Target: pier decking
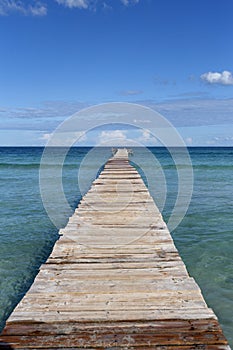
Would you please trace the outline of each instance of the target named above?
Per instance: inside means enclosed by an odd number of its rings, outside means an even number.
[[[129,164],[127,151],[121,148],[106,164],[104,169],[83,198],[65,228],[59,231],[61,235],[46,263],[42,265],[33,285],[11,315],[0,338],[0,349],[85,349],[131,350],[155,349],[182,350],[192,349],[223,350],[230,349],[223,335],[217,319],[212,310],[208,308],[196,283],[188,274],[159,211],[137,171]]]

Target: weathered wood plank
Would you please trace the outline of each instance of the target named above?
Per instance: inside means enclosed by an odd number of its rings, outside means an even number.
[[[47,262],[48,264],[53,263],[58,263],[62,264],[71,263],[96,262],[135,262],[156,261],[154,262],[163,261],[172,261],[177,262],[180,258],[177,252],[171,252],[158,251],[155,255],[155,253],[142,254],[138,253],[133,254],[129,253],[124,254],[120,253],[110,254],[106,252],[106,253],[101,252],[101,253],[91,251],[85,254],[80,253],[76,256],[72,255],[72,252],[67,255],[61,252],[57,254],[53,253],[53,257],[51,255]]]
[[[127,333],[128,331],[143,332],[151,333],[152,330],[158,332],[167,332],[171,328],[176,330],[176,332],[182,331],[187,332],[191,330],[199,331],[200,326],[200,332],[219,330],[219,325],[217,320],[210,320],[206,319],[200,320],[191,320],[193,321],[179,320],[167,320],[144,322],[127,322],[122,323],[116,322],[104,322],[101,328],[98,323],[71,322],[68,324],[65,322],[51,323],[49,329],[45,323],[33,322],[29,324],[23,321],[18,323],[10,322],[8,324],[3,331],[3,335],[19,335],[23,334],[26,336],[33,335],[66,334],[76,334],[83,331],[90,332],[94,331],[99,332],[111,332],[113,328],[115,333]]]
[[[134,345],[141,346],[153,345],[157,346],[160,344],[168,345],[179,344],[183,345],[184,338],[187,345],[207,344],[211,345],[226,344],[226,341],[223,336],[218,323],[216,320],[194,320],[191,321],[187,320],[171,320],[147,322],[141,323],[137,322],[133,323],[128,322],[122,323],[116,323],[110,322],[102,324],[101,326],[97,323],[70,322],[68,323],[60,322],[48,324],[38,323],[33,322],[29,324],[25,322],[15,323],[9,323],[4,332],[3,336],[6,342],[14,344],[19,348],[29,344],[35,348],[39,348],[46,342],[55,347],[70,346],[80,347],[81,346],[101,346],[105,347],[114,346],[122,347]],[[23,340],[21,336],[23,333]]]
[[[98,280],[94,281],[90,284],[89,281],[83,280],[78,282],[78,284],[76,280],[61,280],[58,278],[51,279],[46,281],[46,289],[45,286],[45,280],[40,281],[40,277],[35,280],[35,282],[30,289],[30,293],[38,293],[36,292],[47,293],[54,292],[58,293],[63,291],[67,292],[68,287],[69,289],[69,293],[89,293],[95,291],[95,293],[116,293],[123,292],[121,293],[140,292],[152,292],[156,291],[159,293],[171,293],[174,291],[178,293],[181,292],[185,293],[187,291],[197,291],[199,294],[199,288],[196,284],[192,279],[182,278],[171,278],[155,279],[151,280],[151,278],[146,279],[145,277],[142,282],[137,280],[127,281],[121,281],[121,285],[118,281],[113,281],[109,280],[104,283]]]
[[[60,271],[64,269],[69,271],[73,269],[76,270],[87,270],[85,271],[92,270],[102,270],[123,269],[133,269],[129,271],[134,271],[135,269],[154,268],[158,268],[162,269],[169,268],[175,265],[173,261],[164,261],[159,264],[153,261],[153,262],[149,261],[143,262],[119,262],[115,261],[117,262],[110,262],[90,263],[92,262],[86,263],[78,263],[61,265],[59,264],[45,264],[41,266],[40,270],[53,270]],[[182,266],[183,268],[183,264],[181,260],[176,262],[176,266]],[[192,279],[190,278],[186,280],[190,281]],[[170,279],[169,281],[169,285],[171,283]]]
[[[97,348],[100,346],[107,348],[110,346],[118,346],[125,347],[134,346],[135,342],[139,346],[143,346],[145,347],[154,345],[157,346],[161,344],[168,345],[176,344],[177,345],[181,344],[192,345],[197,345],[206,344],[211,345],[222,344],[227,345],[227,342],[221,334],[214,332],[206,332],[202,334],[192,331],[190,336],[190,331],[185,333],[185,332],[176,333],[171,328],[171,332],[162,334],[163,333],[156,334],[156,332],[139,334],[135,333],[124,334],[108,333],[99,335],[92,331],[90,335],[83,332],[79,335],[59,335],[53,336],[49,335],[37,336],[6,336],[5,338],[7,343],[14,343],[15,348],[18,348],[29,345],[35,349],[48,344],[59,349],[64,347],[96,346]]]
[[[33,310],[29,311],[25,311],[19,310],[11,315],[8,322],[18,322],[22,321],[29,322],[31,321],[36,322],[43,322],[48,323],[65,321],[68,322],[94,322],[92,321],[103,323],[101,322],[114,321],[120,322],[131,321],[141,321],[160,320],[179,319],[183,320],[204,319],[212,320],[217,318],[216,317],[211,309],[205,307],[203,308],[163,309],[161,308],[157,309],[147,308],[143,310],[139,310],[135,309],[130,311],[125,309],[115,310],[93,310],[66,312],[68,311],[50,311],[49,308],[46,312]]]

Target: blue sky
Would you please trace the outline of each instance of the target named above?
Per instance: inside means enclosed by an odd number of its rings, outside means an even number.
[[[0,40],[1,44],[0,85],[0,145],[43,145],[56,127],[69,116],[84,107],[105,102],[135,102],[155,109],[172,122],[189,145],[210,145],[233,146],[233,23],[232,19],[233,7],[232,0],[132,0],[23,0],[0,0]]]

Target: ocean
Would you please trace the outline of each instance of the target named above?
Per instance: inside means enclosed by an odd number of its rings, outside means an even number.
[[[62,184],[67,204],[60,203],[59,199],[51,193],[45,210],[40,192],[39,169],[43,148],[31,147],[1,147],[0,152],[0,314],[0,329],[4,328],[4,323],[16,305],[29,288],[35,277],[41,264],[47,259],[58,236],[58,228],[65,226],[69,216],[100,170],[102,165],[111,155],[111,149],[105,148],[100,148],[94,151],[90,148],[73,148],[67,153],[62,169]],[[183,219],[179,225],[172,233],[176,246],[189,271],[201,288],[208,306],[212,308],[218,317],[226,337],[233,349],[233,203],[233,148],[203,148],[188,148],[194,174],[193,191],[190,205]],[[136,148],[131,159],[132,163],[137,167],[147,185],[151,188],[152,194],[167,223],[174,208],[179,188],[179,178],[176,164],[173,158],[165,148],[156,147],[147,149]],[[58,173],[59,149],[54,149],[52,160],[45,164],[47,171],[47,182],[55,186]],[[182,162],[182,150],[176,150],[180,155],[178,168],[187,167]],[[147,156],[148,151],[153,155],[155,162],[151,162]],[[166,186],[160,186],[159,179],[163,179]],[[54,212],[59,213],[59,218],[53,216]]]

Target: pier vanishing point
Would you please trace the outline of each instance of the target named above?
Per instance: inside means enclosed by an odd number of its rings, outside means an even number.
[[[113,157],[109,159],[100,175],[93,183],[89,191],[82,199],[66,227],[60,230],[60,237],[46,263],[42,265],[32,286],[10,316],[0,337],[0,349],[79,349],[138,350],[149,349],[186,350],[190,349],[223,350],[230,349],[214,313],[206,304],[198,286],[188,273],[184,264],[179,255],[164,221],[140,175],[129,162],[127,149],[119,149]]]

